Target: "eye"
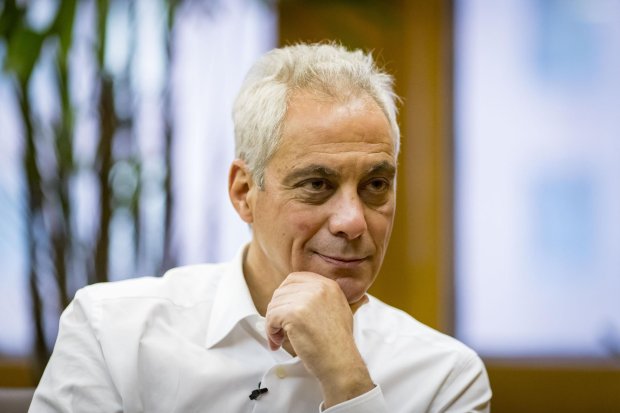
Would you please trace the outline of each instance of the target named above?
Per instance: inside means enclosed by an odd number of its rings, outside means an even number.
[[[384,192],[388,190],[390,186],[390,183],[385,179],[380,178],[376,178],[371,180],[367,183],[367,188],[371,191],[377,193],[379,193]]]
[[[319,192],[327,190],[331,188],[331,187],[328,181],[324,179],[320,179],[314,178],[305,181],[301,183],[301,187],[308,190],[315,192]]]
[[[391,197],[392,192],[391,190],[391,180],[386,178],[372,178],[365,182],[360,191],[360,195],[368,205],[380,206],[388,202]]]

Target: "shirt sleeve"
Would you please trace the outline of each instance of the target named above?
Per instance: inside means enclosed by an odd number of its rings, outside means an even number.
[[[80,290],[73,301],[63,313],[60,320],[59,333],[52,355],[34,395],[29,411],[34,413],[57,412],[123,412],[121,399],[114,386],[104,360],[101,348],[96,336],[96,307],[88,298],[86,291]]]
[[[488,377],[486,370],[482,361],[477,355],[472,353],[461,366],[453,371],[446,381],[431,411],[441,412],[462,413],[464,412],[485,413],[490,412],[490,402],[492,394]]]
[[[319,412],[324,413],[387,413],[388,409],[383,396],[380,386],[377,385],[371,390],[357,397],[338,404],[327,409],[324,409],[324,403],[320,404]]]

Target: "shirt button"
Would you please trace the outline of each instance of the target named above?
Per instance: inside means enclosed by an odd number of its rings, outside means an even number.
[[[287,375],[287,373],[284,367],[280,366],[278,366],[275,371],[277,377],[281,379],[285,378]]]

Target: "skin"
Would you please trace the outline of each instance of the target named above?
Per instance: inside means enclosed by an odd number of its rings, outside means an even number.
[[[264,187],[259,189],[243,160],[237,159],[232,163],[229,181],[230,198],[241,218],[252,226],[253,236],[244,261],[244,274],[258,312],[266,317],[266,326],[270,347],[275,350],[282,346],[291,354],[299,356],[310,373],[318,379],[322,387],[325,406],[329,407],[367,392],[375,386],[353,340],[353,312],[367,301],[366,292],[376,277],[381,266],[390,237],[395,209],[395,183],[396,159],[388,121],[376,102],[367,96],[350,96],[345,99],[321,98],[307,91],[296,91],[291,98],[287,114],[284,120],[281,144],[266,166]]]

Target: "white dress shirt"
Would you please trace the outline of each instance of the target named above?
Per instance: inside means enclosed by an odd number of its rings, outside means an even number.
[[[257,313],[242,273],[242,252],[232,263],[199,265],[173,269],[160,278],[145,278],[93,285],[80,290],[61,318],[59,334],[52,356],[34,396],[29,412],[220,412],[227,413],[320,412],[323,407],[319,383],[304,367],[303,361],[281,349],[270,352],[264,330],[264,318]],[[405,313],[370,297],[370,301],[354,314],[354,337],[376,387],[361,396],[324,410],[325,413],[436,412],[489,412],[490,387],[483,363],[474,352],[459,342],[420,323]],[[259,383],[267,391],[253,401],[249,396]]]

